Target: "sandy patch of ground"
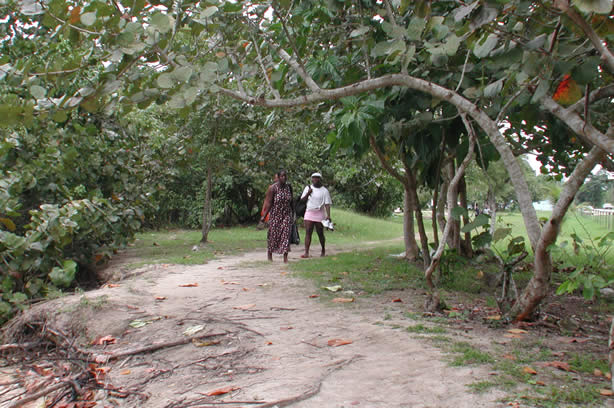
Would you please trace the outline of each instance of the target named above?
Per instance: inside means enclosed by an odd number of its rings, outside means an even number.
[[[204,326],[199,333],[224,333],[185,344],[114,359],[98,366],[108,368],[105,379],[109,386],[126,392],[127,396],[107,391],[98,391],[95,397],[98,406],[170,408],[189,407],[256,407],[291,406],[299,408],[324,407],[422,407],[441,408],[498,407],[507,405],[496,401],[504,395],[497,392],[474,394],[465,385],[489,376],[485,367],[450,367],[439,349],[406,333],[407,319],[401,316],[410,308],[408,299],[403,303],[392,303],[390,295],[357,299],[352,303],[337,303],[309,296],[317,292],[310,282],[292,277],[287,268],[277,257],[273,263],[264,262],[265,254],[258,252],[222,258],[199,266],[152,265],[140,269],[137,274],[116,283],[116,287],[107,287],[45,303],[44,310],[51,311],[55,324],[78,336],[78,348],[93,350],[96,356],[186,338],[185,331],[200,325]],[[115,344],[91,346],[91,341],[102,336],[113,336]],[[352,343],[331,347],[328,342],[335,339],[348,340]],[[205,395],[223,388],[234,390],[218,396]],[[289,262],[299,262],[300,252],[292,252]],[[16,377],[15,371],[4,368],[3,372]],[[41,399],[28,406],[40,406]]]

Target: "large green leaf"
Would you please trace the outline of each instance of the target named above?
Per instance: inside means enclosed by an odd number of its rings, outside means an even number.
[[[580,10],[583,12],[588,13],[609,14],[612,9],[613,5],[613,0],[573,0],[573,4]]]
[[[75,278],[77,269],[77,265],[74,261],[70,260],[63,261],[63,267],[54,267],[49,274],[49,278],[50,278],[54,285],[61,287],[67,287],[71,285]]]
[[[96,20],[96,12],[89,12],[81,15],[80,18],[81,23],[86,26],[90,26],[94,24]]]
[[[484,58],[488,56],[493,49],[494,49],[498,42],[498,36],[495,34],[488,34],[488,36],[482,37],[481,41],[477,42],[474,46],[473,52],[476,57],[480,58]]]
[[[154,26],[162,33],[165,33],[171,30],[172,26],[171,18],[167,15],[160,12],[157,12],[152,16],[151,21]]]

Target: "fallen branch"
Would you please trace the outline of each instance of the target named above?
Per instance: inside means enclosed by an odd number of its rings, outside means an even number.
[[[71,378],[55,384],[44,389],[40,391],[29,395],[14,402],[7,406],[7,408],[16,408],[20,407],[29,402],[37,400],[39,398],[66,387],[69,386],[74,386],[75,380],[79,376]]]
[[[40,344],[39,342],[28,342],[24,343],[19,343],[5,344],[0,346],[0,351],[2,351],[19,348],[21,349],[25,349],[32,348]]]
[[[132,349],[114,352],[103,355],[95,355],[94,360],[96,362],[105,362],[132,355],[156,351],[163,348],[167,348],[187,344],[195,340],[225,335],[230,332],[223,332],[221,333],[203,334],[172,341],[145,346]]]

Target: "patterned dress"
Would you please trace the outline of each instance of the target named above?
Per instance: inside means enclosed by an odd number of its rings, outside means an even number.
[[[292,198],[291,189],[288,184],[282,185],[278,183],[273,185],[273,200],[269,214],[269,228],[267,236],[268,246],[268,251],[272,253],[282,254],[290,252],[290,245],[289,241],[293,219],[291,204]]]

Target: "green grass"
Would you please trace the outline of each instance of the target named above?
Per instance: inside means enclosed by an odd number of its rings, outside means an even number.
[[[465,342],[456,342],[451,345],[450,352],[457,354],[453,359],[451,363],[452,366],[464,366],[474,364],[492,364],[496,360],[488,353],[478,349],[469,343]]]
[[[420,269],[412,265],[405,260],[390,256],[403,251],[403,247],[383,247],[360,251],[354,251],[321,258],[313,258],[300,262],[291,264],[290,268],[301,277],[314,280],[317,285],[321,287],[336,285],[341,285],[344,290],[349,290],[371,294],[376,294],[387,290],[400,289],[411,287],[424,287],[423,274]]]
[[[171,230],[149,231],[137,234],[134,246],[131,250],[133,256],[143,258],[139,265],[150,263],[197,264],[205,263],[219,255],[230,254],[251,250],[266,248],[266,242],[267,230],[258,230],[255,225],[219,229],[213,228],[209,234],[209,243],[195,251],[191,249],[200,243],[201,235],[200,230]],[[391,240],[396,239],[402,240],[402,226],[394,222],[366,216],[340,209],[331,210],[336,231],[326,232],[327,244],[360,246],[366,242]],[[301,237],[301,243],[291,249],[302,248],[305,232],[299,221],[299,233]],[[319,249],[318,235],[314,233],[312,241],[312,248]],[[397,252],[403,252],[402,247]]]
[[[410,333],[431,334],[442,334],[447,332],[448,331],[444,328],[439,326],[425,326],[422,324],[415,324],[417,325],[409,326],[405,329]]]

